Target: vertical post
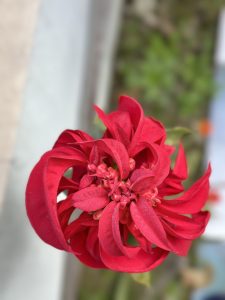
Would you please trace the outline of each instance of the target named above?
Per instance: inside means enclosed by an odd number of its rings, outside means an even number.
[[[43,0],[41,6],[36,33],[35,32],[33,47],[27,81],[23,99],[22,116],[18,132],[16,145],[10,169],[2,213],[0,217],[0,238],[1,242],[0,253],[0,300],[19,299],[27,299],[38,300],[42,299],[57,300],[61,299],[63,279],[64,259],[63,253],[45,244],[36,236],[27,219],[24,202],[25,186],[31,169],[43,153],[50,148],[60,132],[66,128],[80,127],[80,107],[82,103],[80,98],[82,85],[85,55],[87,22],[89,7],[89,0],[76,1],[72,0],[63,1],[59,0]]]

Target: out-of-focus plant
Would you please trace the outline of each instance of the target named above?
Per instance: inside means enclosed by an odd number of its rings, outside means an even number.
[[[189,127],[193,120],[199,120],[206,114],[209,100],[211,99],[214,90],[213,75],[213,55],[215,40],[217,17],[221,8],[225,4],[225,0],[213,2],[209,0],[201,1],[187,1],[169,0],[167,1],[150,1],[155,3],[150,6],[153,11],[143,11],[143,15],[137,13],[128,8],[134,6],[133,1],[128,1],[127,8],[125,11],[125,21],[123,25],[121,36],[121,42],[119,46],[115,74],[115,81],[113,92],[117,98],[118,94],[127,93],[141,100],[147,112],[154,111],[154,115],[165,120],[167,126],[172,126],[176,123]],[[154,22],[146,21],[146,19],[150,20],[152,18]]]
[[[166,37],[158,32],[149,32],[145,27],[143,35],[141,33],[141,28],[136,28],[134,33],[135,24],[138,20],[129,20],[125,30],[125,40],[121,49],[121,56],[118,62],[117,68],[118,76],[118,90],[126,91],[135,96],[143,100],[143,104],[147,110],[152,110],[156,116],[163,115],[168,125],[174,124],[174,119],[185,125],[195,118],[199,118],[205,114],[205,109],[199,111],[198,106],[206,107],[214,89],[211,64],[212,60],[212,41],[208,38],[201,39],[201,48],[197,52],[196,46],[188,44],[191,39],[185,38],[182,33],[175,31],[171,35]],[[129,36],[126,32],[127,30],[133,33]]]

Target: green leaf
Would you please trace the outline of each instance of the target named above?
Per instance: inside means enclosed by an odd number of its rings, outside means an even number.
[[[150,287],[151,283],[151,276],[150,272],[146,272],[144,273],[132,273],[131,276],[135,282],[136,281],[138,283],[147,287]]]
[[[184,127],[173,127],[175,128],[168,129],[166,130],[167,136],[167,138],[166,143],[170,145],[174,145],[179,144],[182,138],[192,133],[193,132],[189,129]]]

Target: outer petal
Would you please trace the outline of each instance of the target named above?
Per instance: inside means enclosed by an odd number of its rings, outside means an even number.
[[[207,200],[209,191],[209,177],[211,173],[211,169],[210,165],[209,165],[207,170],[204,175],[189,188],[183,195],[175,200],[165,200],[161,203],[161,207],[167,209],[167,210],[172,212],[176,212],[180,214],[189,214],[198,213],[202,208]]]
[[[125,256],[113,256],[104,251],[101,247],[100,249],[100,255],[104,264],[110,269],[115,271],[133,273],[138,273],[150,271],[159,265],[164,261],[167,256],[169,252],[166,251],[157,247],[152,249],[151,253],[146,253],[145,251],[141,250],[135,257],[129,258]]]
[[[140,198],[136,204],[133,202],[131,203],[130,208],[132,218],[136,226],[147,240],[163,249],[168,250],[170,251],[172,247],[171,246],[168,241],[166,233],[161,222],[159,218],[156,214],[154,210],[144,199]]]
[[[173,175],[174,176],[182,180],[183,180],[187,179],[188,175],[187,164],[184,149],[182,144],[180,144],[179,147],[177,156],[174,168],[172,173]]]
[[[192,240],[176,238],[171,235],[168,235],[168,238],[170,242],[173,246],[173,252],[178,255],[181,256],[185,256],[187,255],[192,243]]]
[[[94,258],[90,253],[87,248],[87,237],[89,233],[89,232],[88,228],[82,230],[84,231],[78,232],[80,233],[75,234],[71,240],[71,248],[74,249],[74,254],[81,262],[90,267],[93,268],[100,269],[98,268],[104,269],[106,268],[104,264],[101,260],[97,260],[95,256]]]
[[[118,109],[119,111],[128,112],[130,116],[131,121],[136,132],[137,130],[138,132],[140,124],[142,128],[142,123],[144,116],[143,110],[139,102],[128,96],[124,95],[119,98],[119,105]]]
[[[131,142],[128,148],[128,152],[131,157],[132,157],[135,150],[136,145],[138,144],[140,139],[141,133],[144,123],[143,124],[144,116],[143,110],[140,104],[134,99],[130,97],[126,96],[121,96],[119,100],[119,111],[121,111],[128,112],[130,116],[131,122],[133,124],[134,132]]]
[[[57,193],[60,180],[64,173],[68,168],[77,164],[85,164],[85,157],[78,150],[67,148],[58,148],[44,154],[32,171],[31,175],[30,175],[26,190],[26,207],[28,216],[33,227],[39,236],[47,243],[57,248],[69,250],[69,247],[64,238],[58,218],[56,205]]]
[[[73,180],[64,176],[63,176],[60,181],[59,187],[58,191],[59,193],[65,190],[73,191],[73,192],[77,190],[78,190],[79,186],[78,186],[77,182],[76,182]]]
[[[90,141],[94,140],[93,139],[91,136],[84,132],[80,130],[70,130],[66,129],[68,130],[63,131],[58,138],[54,146],[54,148],[57,147],[64,147],[62,146],[70,145],[77,142]]]
[[[69,239],[71,247],[71,252],[83,263],[93,268],[105,268],[105,266],[100,259],[98,241],[95,233],[97,230],[97,221],[93,220],[91,216],[86,213],[82,213],[78,219],[74,221],[66,228],[65,233],[66,238]],[[92,245],[95,248],[89,249]]]
[[[106,190],[100,187],[93,186],[89,186],[91,187],[84,188],[73,194],[72,198],[72,202],[73,206],[82,210],[88,212],[96,211],[105,207],[109,202],[109,200],[108,195]]]
[[[188,174],[186,158],[182,144],[180,144],[177,155],[174,168],[175,169],[171,170],[168,176],[162,183],[159,188],[159,195],[163,197],[165,195],[169,196],[170,195],[174,195],[180,193],[184,191],[184,188],[182,182],[183,180],[187,179]]]
[[[141,137],[141,141],[146,141],[151,143],[156,142],[157,142],[160,144],[165,141],[166,137],[166,132],[162,123],[155,119],[151,117],[145,117],[144,120],[143,128],[142,129],[140,139]]]
[[[99,107],[95,106],[94,106],[96,112],[97,112],[98,116],[103,122],[107,129],[104,135],[105,138],[113,138],[121,142],[127,147],[130,142],[130,138],[132,130],[132,125],[129,114],[125,112],[120,111],[116,111],[109,114],[108,115],[103,112]]]
[[[168,211],[159,207],[157,211],[160,213],[164,227],[168,233],[169,233],[175,237],[187,239],[192,239],[192,240],[197,238],[203,233],[208,222],[210,216],[209,212],[200,212],[192,217],[193,218],[189,217],[175,214]]]

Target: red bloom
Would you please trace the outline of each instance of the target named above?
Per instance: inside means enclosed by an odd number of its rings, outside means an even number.
[[[26,202],[27,212],[31,223],[39,236],[47,243],[55,247],[72,253],[82,262],[89,266],[96,268],[105,268],[125,272],[143,272],[151,270],[160,264],[167,256],[170,251],[180,255],[186,255],[190,247],[192,240],[197,238],[203,233],[209,218],[209,213],[201,210],[208,198],[210,166],[205,173],[189,190],[184,192],[182,183],[187,177],[187,166],[182,144],[179,148],[174,168],[170,167],[170,157],[174,150],[173,147],[165,145],[166,134],[163,126],[159,121],[144,116],[143,111],[138,102],[126,96],[121,96],[118,110],[107,115],[96,106],[97,113],[107,128],[102,138],[98,140],[81,131],[66,130],[61,134],[52,150],[44,154],[31,173],[26,192]],[[64,191],[64,200],[57,201],[57,195]],[[167,196],[171,196],[184,193],[172,200],[168,200]]]

